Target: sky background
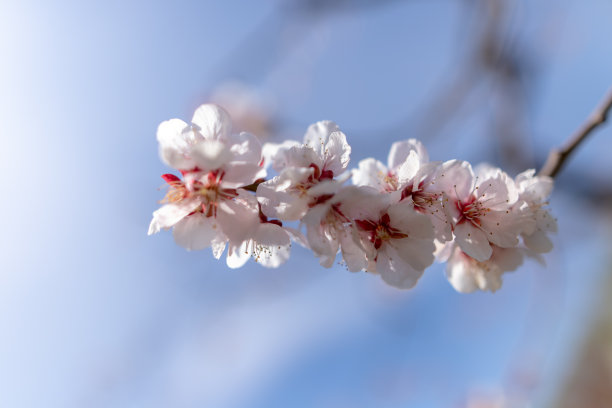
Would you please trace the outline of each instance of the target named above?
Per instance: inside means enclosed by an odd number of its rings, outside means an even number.
[[[584,335],[597,315],[602,283],[609,273],[612,223],[609,194],[612,189],[612,126],[600,130],[580,148],[558,180],[550,205],[560,225],[553,252],[546,255],[547,267],[532,262],[505,276],[503,289],[496,293],[457,294],[445,279],[442,265],[431,266],[415,289],[403,292],[386,286],[377,276],[349,273],[341,266],[323,270],[311,254],[295,245],[291,259],[279,269],[267,270],[254,264],[232,271],[206,251],[190,253],[177,246],[168,231],[149,238],[145,232],[162,196],[160,175],[169,171],[158,158],[155,130],[161,121],[177,117],[188,121],[197,105],[209,101],[227,81],[237,81],[263,102],[273,140],[300,139],[308,124],[327,118],[339,123],[352,147],[351,166],[370,156],[384,161],[392,142],[413,137],[423,140],[433,160],[461,159],[503,165],[516,174],[519,159],[536,166],[580,125],[612,85],[612,2],[568,0],[506,1],[503,49],[512,49],[524,66],[519,120],[521,133],[503,140],[495,136],[506,127],[504,85],[475,65],[474,40],[482,31],[480,3],[452,0],[367,2],[272,1],[150,2],[3,1],[0,5],[0,166],[5,194],[0,203],[4,223],[0,236],[0,405],[8,407],[409,407],[466,407],[478,400],[507,402],[508,406],[547,406],[563,385]],[[450,113],[443,108],[459,84],[477,84]],[[503,153],[507,140],[521,152],[514,156]]]

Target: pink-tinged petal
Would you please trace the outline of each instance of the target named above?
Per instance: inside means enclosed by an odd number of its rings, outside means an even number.
[[[553,243],[544,231],[540,230],[536,230],[533,234],[529,235],[523,235],[523,241],[526,247],[533,251],[537,253],[546,253],[551,251],[553,247]]]
[[[224,109],[217,105],[211,104],[204,104],[197,108],[192,119],[192,123],[198,127],[200,132],[204,138],[214,140],[225,140],[231,133],[231,121],[228,113]]]
[[[455,241],[465,253],[481,262],[489,259],[492,253],[492,249],[487,236],[485,233],[468,222],[464,222],[455,226],[454,230],[455,236]]]
[[[378,257],[376,263],[376,269],[384,281],[390,285],[402,289],[409,289],[415,286],[424,272],[415,270],[409,264],[405,263],[391,247],[387,247],[386,250],[378,252]]]
[[[493,247],[493,254],[490,260],[495,263],[499,267],[501,271],[506,272],[515,270],[522,265],[524,256],[521,250],[517,248],[505,248]]]
[[[396,142],[392,145],[388,157],[388,165],[390,169],[394,169],[402,165],[411,152],[414,152],[420,164],[428,163],[429,159],[428,154],[423,144],[419,141],[415,139],[409,139],[404,141]]]
[[[233,269],[239,268],[243,266],[247,262],[251,255],[247,248],[252,241],[244,241],[240,246],[230,246],[227,253],[226,262],[227,266]]]
[[[342,187],[341,184],[334,180],[326,180],[318,183],[309,189],[308,188],[307,194],[311,197],[318,197],[324,195],[334,195]]]
[[[405,238],[403,239],[391,240],[388,245],[392,246],[401,259],[416,270],[423,271],[433,263],[435,246],[433,240],[417,239]]]
[[[154,234],[158,232],[162,229],[166,229],[170,228],[196,209],[200,205],[200,201],[192,199],[187,199],[182,201],[174,203],[169,203],[164,205],[153,213],[153,218],[149,226],[148,235]]]
[[[415,151],[410,151],[407,157],[404,162],[400,164],[398,171],[398,179],[400,184],[404,185],[415,178],[418,172],[421,165],[418,155]]]
[[[343,213],[349,218],[354,220],[359,219],[377,221],[381,215],[389,206],[391,197],[387,194],[382,194],[373,188],[366,186],[348,186],[343,188],[340,192],[342,199],[340,203],[340,207]]]
[[[190,144],[194,142],[193,138],[191,129],[186,123],[179,119],[171,119],[160,124],[157,130],[157,138],[159,145],[159,153],[162,160],[165,164],[177,169],[188,169],[194,167],[194,162],[188,155]]]
[[[430,239],[433,247],[434,232],[433,225],[430,219],[426,215],[416,212],[410,200],[403,200],[396,204],[391,205],[387,211],[393,228],[398,229],[400,232],[408,234],[408,236],[413,238]]]
[[[346,140],[346,136],[340,131],[336,131],[331,133],[323,151],[324,162],[323,166],[325,170],[332,171],[335,176],[343,172],[347,167],[350,160],[351,147]]]
[[[272,268],[276,268],[289,259],[291,244],[289,234],[280,226],[270,223],[261,224],[255,235],[255,243],[263,246],[256,255],[256,261],[265,267]]]
[[[231,160],[232,155],[227,145],[217,140],[205,140],[192,147],[191,151],[191,155],[199,168],[204,171],[209,171],[221,168],[223,166]]]
[[[188,250],[200,250],[210,246],[213,240],[218,233],[219,229],[213,217],[207,217],[201,213],[196,213],[184,218],[180,222],[176,224],[173,230],[173,235],[176,243]]]
[[[472,273],[467,270],[468,264],[465,262],[452,258],[448,262],[446,268],[446,275],[449,282],[455,290],[461,293],[471,293],[479,289]]]
[[[356,272],[366,269],[368,263],[365,252],[360,243],[358,236],[353,227],[347,227],[337,232],[340,244],[342,256],[345,263],[349,271]]]
[[[286,167],[299,167],[308,168],[312,164],[316,164],[321,170],[323,166],[323,158],[316,153],[311,147],[301,145],[291,147],[282,153],[282,160],[286,165]]]
[[[310,249],[306,238],[300,231],[294,228],[285,226],[284,229],[289,233],[291,240],[297,243],[301,246],[307,249]]]
[[[481,227],[487,238],[491,242],[500,247],[508,248],[518,245],[518,236],[523,229],[524,221],[524,216],[520,213],[516,213],[510,210],[506,211],[491,211],[480,217]]]
[[[257,198],[262,207],[262,211],[267,217],[278,218],[284,221],[300,220],[305,214],[311,199],[308,195],[290,191],[291,187],[297,185],[300,179],[307,178],[309,174],[312,174],[312,169],[292,168],[287,168],[278,176],[259,185],[257,189]]]
[[[240,201],[230,201],[224,200],[219,203],[217,210],[217,219],[221,229],[232,245],[237,245],[248,239],[252,238],[254,232],[260,221],[258,211],[251,206],[246,205]]]
[[[212,253],[215,259],[219,260],[221,257],[225,249],[228,240],[225,236],[220,230],[213,240],[211,244],[211,247]]]
[[[304,137],[304,144],[312,148],[320,157],[324,156],[325,147],[331,134],[340,130],[338,126],[332,121],[325,120],[317,122],[309,126]]]
[[[441,242],[437,240],[433,240],[436,247],[434,254],[436,262],[447,262],[450,257],[456,246],[454,242]]]
[[[257,165],[257,164],[241,162],[231,163],[224,166],[224,174],[221,183],[222,187],[230,189],[235,188],[243,187],[251,184],[258,179],[265,177],[265,170]]]
[[[499,171],[496,178],[480,179],[476,189],[475,194],[480,202],[482,202],[484,206],[493,210],[504,211],[514,204],[518,199],[518,190],[515,188],[514,183],[504,172]]]
[[[290,238],[289,234],[285,231],[283,227],[272,223],[262,223],[259,227],[254,235],[254,240],[258,243],[265,246],[286,246],[290,245]]]
[[[435,181],[435,185],[438,191],[444,192],[449,198],[464,200],[471,194],[474,186],[474,175],[471,168],[471,165],[467,162],[456,160],[450,160],[442,164],[438,171],[438,174]]]
[[[270,143],[264,143],[262,150],[262,154],[264,162],[264,167],[267,168],[270,166],[275,170],[279,172],[291,164],[288,162],[286,153],[290,148],[299,146],[302,144],[291,139],[280,144]]]
[[[531,169],[522,173],[517,176],[515,182],[520,192],[521,198],[529,202],[543,202],[549,197],[553,190],[554,182],[552,178],[545,176],[535,176],[535,170]]]
[[[242,132],[237,137],[230,149],[233,155],[232,161],[238,161],[250,163],[257,165],[261,164],[262,156],[262,147],[260,141],[253,135],[246,132]]]
[[[385,191],[387,187],[387,183],[385,182],[385,178],[388,174],[388,170],[386,166],[379,161],[372,158],[368,158],[359,162],[358,169],[354,169],[352,173],[352,181],[355,186],[370,186],[381,192]]]

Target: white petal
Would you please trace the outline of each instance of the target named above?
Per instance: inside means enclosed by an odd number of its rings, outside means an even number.
[[[272,166],[273,169],[279,172],[289,165],[287,161],[286,153],[290,148],[302,145],[299,142],[291,140],[287,140],[280,144],[270,143],[264,143],[262,150],[262,154],[264,162],[264,167]]]
[[[507,272],[516,270],[523,262],[523,253],[517,248],[505,248],[493,247],[493,254],[491,258],[491,262],[493,262],[499,267],[501,271]]]
[[[372,158],[368,158],[359,162],[358,169],[354,169],[352,173],[352,181],[354,185],[361,186],[370,186],[382,192],[386,190],[387,184],[383,181],[387,175],[388,171],[387,167],[379,161]]]
[[[470,164],[467,162],[456,160],[449,160],[451,161],[444,162],[438,170],[438,175],[435,182],[438,189],[448,195],[450,198],[463,200],[467,198],[473,190],[474,182],[474,176]]]
[[[419,141],[415,139],[410,139],[404,141],[396,142],[392,145],[388,157],[388,164],[389,168],[394,169],[402,165],[411,152],[415,152],[420,164],[427,163],[429,160],[427,152],[423,144]]]
[[[247,248],[252,241],[248,240],[243,242],[240,246],[230,246],[227,253],[226,262],[227,266],[233,269],[239,268],[243,266],[247,262],[251,255]]]
[[[415,270],[410,265],[403,261],[399,255],[393,251],[391,247],[387,247],[386,250],[380,251],[379,250],[375,268],[385,282],[392,286],[403,289],[408,289],[414,287],[424,272]]]
[[[153,218],[149,226],[148,235],[154,234],[158,232],[162,229],[166,229],[171,227],[178,223],[182,219],[195,210],[201,203],[197,200],[188,199],[173,203],[169,203],[164,205],[153,213]]]
[[[221,168],[224,165],[232,159],[232,155],[227,145],[217,140],[205,140],[192,147],[190,153],[199,168],[204,171],[209,171]]]
[[[418,156],[415,151],[410,151],[407,157],[404,162],[400,164],[398,171],[398,179],[401,184],[405,184],[414,179],[420,167],[420,161]]]
[[[325,180],[318,183],[309,189],[308,188],[307,194],[311,197],[318,197],[324,195],[332,195],[336,193],[340,188],[341,184],[334,180]]]
[[[347,167],[350,160],[351,147],[346,140],[346,136],[340,131],[335,131],[330,135],[323,152],[324,162],[323,169],[332,171],[335,176],[343,172]]]
[[[498,246],[506,248],[516,246],[518,243],[518,236],[523,228],[523,217],[520,213],[516,213],[509,210],[507,211],[491,211],[480,217],[481,226],[488,240]]]
[[[340,130],[338,126],[334,122],[326,120],[317,122],[309,126],[304,137],[304,144],[312,148],[320,157],[324,156],[325,145],[327,144],[329,136],[333,133]]]
[[[213,240],[211,244],[211,248],[214,258],[218,260],[220,259],[225,249],[228,240],[226,236],[220,231],[218,231],[218,233]]]
[[[408,235],[413,238],[431,239],[433,246],[434,232],[433,225],[429,217],[414,210],[413,206],[409,200],[403,200],[398,203],[390,206],[387,211],[391,222],[391,226]]]
[[[353,227],[345,227],[344,229],[338,232],[338,236],[341,247],[342,257],[349,271],[356,272],[363,270],[367,267],[367,261],[364,249],[360,245],[358,237]]]
[[[243,132],[237,136],[237,143],[231,146],[231,151],[234,157],[233,157],[232,161],[239,161],[251,163],[259,165],[262,159],[262,147],[260,141],[253,135],[249,133]]]
[[[176,243],[188,250],[201,250],[211,245],[212,241],[218,233],[219,229],[214,218],[212,217],[207,217],[201,213],[196,213],[184,218],[174,226],[173,235]]]
[[[455,241],[465,253],[481,262],[489,259],[492,253],[492,248],[485,233],[468,222],[464,222],[455,226],[454,231],[456,237]]]
[[[453,287],[456,290],[461,293],[471,293],[479,289],[472,273],[467,270],[468,263],[454,255],[448,262],[446,268],[446,275],[449,282]]]
[[[232,245],[237,245],[241,243],[245,240],[251,238],[260,221],[258,211],[251,206],[248,206],[244,203],[236,200],[232,201],[223,200],[219,203],[217,211],[217,219],[222,231],[227,237]]]
[[[231,121],[229,115],[224,109],[217,105],[211,104],[204,104],[197,108],[192,119],[192,123],[198,127],[201,133],[206,139],[223,140],[231,134]]]
[[[523,235],[523,241],[528,248],[537,253],[545,253],[550,252],[553,248],[552,242],[545,232],[540,230],[536,230],[533,234],[529,235]]]
[[[433,240],[405,238],[403,239],[392,240],[387,244],[392,246],[400,257],[413,268],[419,271],[423,271],[433,263],[435,246]]]
[[[190,132],[193,133],[188,125],[180,119],[171,119],[160,124],[157,130],[157,139],[159,143],[159,151],[162,161],[166,164],[177,169],[190,169],[195,166],[193,160],[187,155],[190,146],[189,139],[186,135]]]
[[[283,227],[272,223],[261,223],[254,236],[255,241],[260,244],[266,246],[285,246],[290,245],[290,239],[289,234],[285,231]]]
[[[224,166],[224,174],[221,182],[222,188],[240,188],[252,184],[256,180],[265,176],[265,170],[256,164],[252,163],[239,162],[235,163],[229,163]]]

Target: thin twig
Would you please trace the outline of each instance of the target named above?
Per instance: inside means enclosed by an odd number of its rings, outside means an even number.
[[[574,133],[565,146],[559,149],[553,149],[550,153],[544,165],[538,175],[555,177],[573,151],[577,148],[579,144],[587,138],[591,132],[605,122],[612,107],[612,90],[611,88],[602,102],[593,112],[585,123]]]

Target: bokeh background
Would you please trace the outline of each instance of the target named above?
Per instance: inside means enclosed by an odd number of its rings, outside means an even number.
[[[547,267],[532,262],[505,276],[503,289],[496,293],[457,294],[446,281],[441,264],[429,268],[415,290],[401,291],[386,286],[376,276],[349,273],[341,266],[323,270],[311,254],[295,245],[290,262],[273,271],[254,264],[232,271],[206,251],[190,253],[175,245],[170,232],[146,237],[150,217],[162,196],[160,175],[169,170],[158,160],[155,133],[158,122],[175,117],[188,120],[199,103],[215,100],[232,112],[239,128],[250,129],[270,141],[300,138],[309,123],[328,118],[340,124],[353,148],[352,165],[369,155],[384,161],[392,142],[415,136],[425,143],[433,160],[456,158],[502,166],[512,174],[542,164],[550,148],[560,144],[582,123],[612,85],[612,3],[608,0],[424,0],[118,1],[1,1],[0,5],[0,168],[2,176],[0,251],[0,407],[382,407],[608,407],[612,405],[612,259],[612,124],[594,133],[559,176],[550,206],[560,225],[553,252],[546,255]]]

